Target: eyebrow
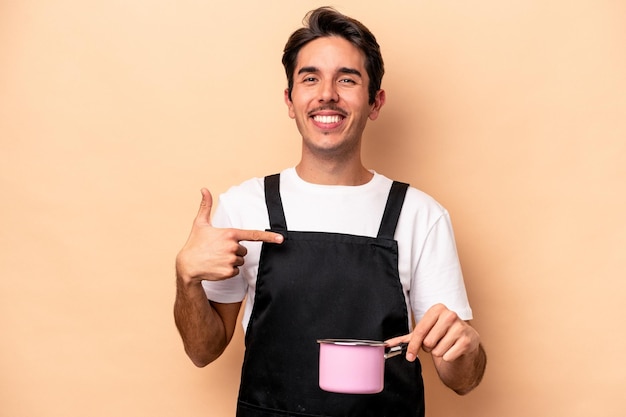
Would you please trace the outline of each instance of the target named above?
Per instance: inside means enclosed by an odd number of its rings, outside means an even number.
[[[362,77],[362,76],[361,72],[357,70],[352,68],[343,67],[339,69],[339,73],[346,74],[357,75],[358,77]],[[303,67],[298,71],[298,75],[305,73],[315,73],[319,72],[319,68],[312,66],[306,66],[308,67]]]

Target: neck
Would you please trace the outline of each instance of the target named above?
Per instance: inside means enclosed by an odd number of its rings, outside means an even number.
[[[322,163],[309,164],[302,160],[296,167],[296,171],[299,177],[306,182],[323,185],[343,185],[354,186],[366,184],[372,179],[373,174],[362,165],[360,161],[356,164],[331,163],[321,164]]]

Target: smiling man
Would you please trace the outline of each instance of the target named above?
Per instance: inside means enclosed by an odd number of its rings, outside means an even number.
[[[289,116],[295,120],[303,142],[300,163],[277,174],[246,181],[223,194],[211,219],[212,195],[203,188],[201,205],[188,240],[176,258],[177,290],[174,314],[187,353],[196,366],[205,366],[220,356],[232,338],[242,301],[247,298],[243,319],[246,346],[237,411],[240,417],[295,416],[424,416],[424,397],[418,349],[430,352],[442,382],[461,395],[479,385],[487,360],[477,332],[468,322],[473,316],[466,295],[448,212],[425,193],[364,167],[361,157],[362,134],[369,120],[376,120],[385,102],[385,92],[381,88],[384,64],[375,37],[359,22],[327,7],[309,12],[305,26],[292,34],[285,47],[283,58],[288,84],[284,94]],[[318,386],[319,339],[355,339],[385,341],[388,346],[406,345],[406,355],[386,360],[383,391],[375,394],[355,395],[324,391]]]

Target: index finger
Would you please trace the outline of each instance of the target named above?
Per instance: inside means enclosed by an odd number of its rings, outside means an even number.
[[[276,243],[281,244],[284,240],[284,236],[278,233],[265,231],[255,230],[248,230],[238,229],[235,234],[235,238],[239,241],[252,241],[259,242]]]
[[[429,310],[425,314],[420,321],[417,322],[412,332],[408,334],[396,337],[385,341],[386,346],[396,346],[403,343],[407,343],[406,354],[406,359],[412,363],[417,357],[420,348],[424,348],[423,343],[424,340],[437,321],[437,316],[434,312]]]
[[[384,341],[385,345],[389,347],[394,347],[400,345],[404,343],[408,343],[409,342],[411,338],[411,333],[395,337]]]

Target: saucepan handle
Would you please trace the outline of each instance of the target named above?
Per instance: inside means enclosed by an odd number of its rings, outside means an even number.
[[[386,359],[399,355],[406,351],[406,349],[408,345],[408,343],[402,343],[402,344],[388,348],[386,350],[384,357]]]

